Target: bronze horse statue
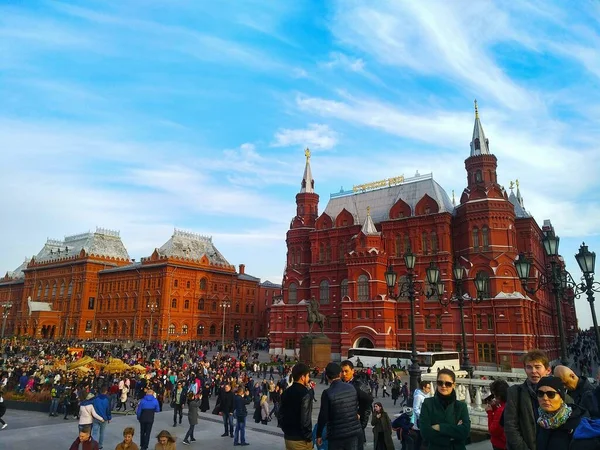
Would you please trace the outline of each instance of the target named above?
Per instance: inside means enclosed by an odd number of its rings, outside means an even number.
[[[324,325],[326,320],[328,320],[327,316],[319,312],[319,305],[313,295],[307,306],[308,311],[307,320],[308,324],[310,325],[309,330],[309,335],[312,335],[312,330],[315,323],[319,325],[321,330],[321,335],[325,334],[324,333]]]

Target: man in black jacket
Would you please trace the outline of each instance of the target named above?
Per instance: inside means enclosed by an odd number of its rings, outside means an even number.
[[[323,427],[327,426],[327,437],[329,450],[361,450],[363,446],[363,432],[358,413],[358,398],[356,389],[351,385],[340,380],[341,367],[335,363],[329,363],[326,368],[326,375],[330,382],[330,387],[322,393],[321,404],[316,433],[318,446],[322,444]]]
[[[286,450],[309,450],[313,449],[312,436],[312,399],[308,385],[310,381],[310,369],[305,363],[297,363],[292,370],[292,374],[293,384],[283,392],[281,399],[281,405],[279,414],[279,418],[284,435]]]
[[[219,394],[219,402],[224,424],[224,434],[221,435],[221,437],[225,437],[229,436],[233,438],[234,434],[233,420],[234,400],[234,395],[231,389],[230,384],[225,384],[221,390]]]
[[[251,394],[241,386],[238,386],[237,395],[234,396],[234,415],[236,419],[235,435],[234,440],[234,446],[240,445],[245,446],[249,445],[245,439],[245,429],[247,414],[247,410],[246,406],[252,402],[252,398],[248,395]]]
[[[558,365],[554,369],[553,375],[561,379],[573,401],[573,403],[587,410],[592,417],[598,417],[600,413],[595,397],[594,386],[584,377],[578,377],[573,370],[568,367],[562,365]]]
[[[361,426],[363,430],[363,443],[366,442],[365,429],[369,423],[369,419],[372,411],[373,397],[369,386],[354,376],[354,368],[353,364],[350,360],[346,360],[341,363],[341,377],[342,381],[353,385],[356,390],[359,405],[358,414],[359,412]]]

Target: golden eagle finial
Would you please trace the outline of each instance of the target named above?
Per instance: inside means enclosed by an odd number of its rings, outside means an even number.
[[[304,154],[305,152],[306,161],[308,162],[310,160],[311,154],[310,150],[308,147],[306,148]]]

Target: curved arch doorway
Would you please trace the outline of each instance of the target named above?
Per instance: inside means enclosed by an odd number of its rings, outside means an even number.
[[[355,342],[354,348],[375,348],[373,341],[371,339],[364,337],[358,338]]]

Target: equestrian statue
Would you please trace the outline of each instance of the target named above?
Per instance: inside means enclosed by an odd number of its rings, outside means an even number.
[[[311,336],[313,327],[316,322],[319,325],[321,330],[321,335],[324,335],[324,328],[325,320],[327,320],[327,316],[319,312],[319,304],[313,295],[307,306],[308,312],[307,317],[307,321],[310,326],[309,331],[309,336]]]

